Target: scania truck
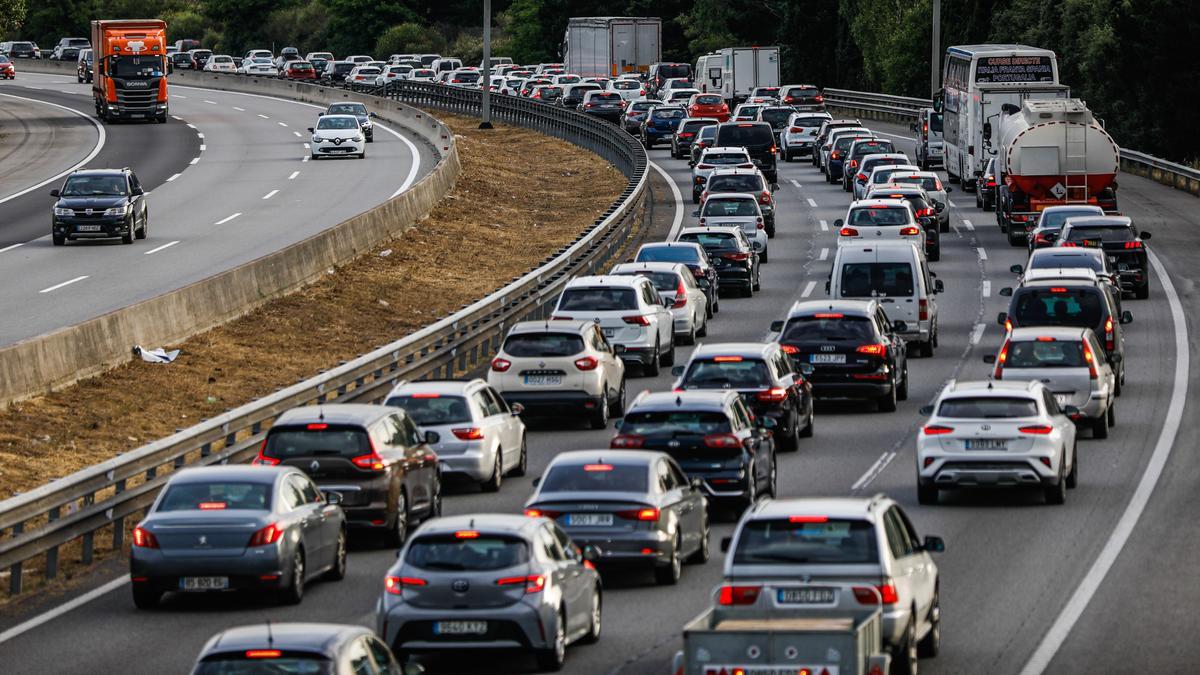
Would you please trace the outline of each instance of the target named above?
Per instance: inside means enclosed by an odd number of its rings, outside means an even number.
[[[91,42],[94,53],[93,97],[97,117],[105,122],[132,120],[166,122],[168,113],[166,52],[166,23],[156,19],[139,20],[97,20],[91,22]]]

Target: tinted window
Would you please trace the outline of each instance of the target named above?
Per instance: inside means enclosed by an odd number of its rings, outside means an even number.
[[[318,655],[304,656],[289,654],[285,657],[265,661],[261,659],[246,659],[243,651],[228,655],[218,655],[204,660],[195,671],[198,675],[325,675],[333,672],[332,663]]]
[[[219,510],[244,509],[265,510],[270,507],[273,488],[272,484],[262,483],[216,481],[203,483],[177,483],[169,485],[166,493],[156,511]]]
[[[708,217],[744,216],[751,217],[760,215],[753,199],[712,198],[706,201],[702,215]]]
[[[889,141],[884,141],[874,140],[860,143],[852,150],[855,156],[860,157],[871,154],[877,154],[890,153],[894,151],[893,144]]]
[[[471,421],[471,416],[469,406],[464,398],[459,396],[406,394],[390,398],[386,401],[386,405],[404,409],[417,425],[426,426],[439,425]]]
[[[517,357],[554,357],[571,356],[584,350],[583,338],[579,334],[564,333],[530,333],[511,335],[506,339],[503,349],[508,354]]]
[[[710,178],[707,184],[708,191],[713,192],[756,192],[764,189],[761,180],[757,175],[732,175],[714,176]]]
[[[1104,272],[1104,264],[1100,257],[1089,252],[1069,253],[1060,253],[1056,251],[1052,253],[1033,255],[1029,263],[1029,269],[1060,268],[1087,268],[1099,272]]]
[[[679,78],[690,78],[691,74],[691,69],[690,65],[684,64],[676,64],[674,65],[659,65],[657,72],[657,76],[664,79]]]
[[[722,125],[717,132],[717,145],[724,146],[735,146],[774,145],[774,135],[769,124],[736,124],[734,125]]]
[[[843,153],[847,151],[854,141],[859,140],[853,136],[845,136],[838,139],[834,145],[834,149]]]
[[[68,179],[61,193],[62,197],[95,196],[117,196],[126,194],[126,181],[123,175],[74,175]]]
[[[696,360],[691,363],[682,381],[683,389],[740,389],[765,388],[771,386],[771,376],[766,363],[759,359],[743,359],[737,356],[735,360],[721,360],[721,356],[711,360]]]
[[[744,163],[748,163],[747,155],[740,153],[718,153],[708,152],[701,159],[701,164],[718,165],[732,165]]]
[[[943,129],[943,113],[934,112],[929,117],[929,131],[933,133],[942,133]]]
[[[1019,291],[1016,299],[1014,315],[1019,325],[1027,326],[1048,325],[1061,325],[1083,327],[1096,327],[1102,319],[1102,307],[1099,291],[1095,289],[1045,288],[1026,288]]]
[[[792,126],[805,127],[815,127],[820,125],[828,118],[822,117],[797,117],[792,122]]]
[[[630,80],[621,80],[610,83],[611,87],[616,90],[625,90],[640,89],[640,83]]]
[[[752,520],[745,523],[740,533],[733,559],[734,564],[770,565],[835,563],[840,564],[869,564],[878,562],[877,541],[873,524],[860,520],[825,519],[799,515],[792,519]]]
[[[636,258],[636,262],[664,262],[697,263],[700,259],[697,251],[689,247],[674,247],[662,246],[660,247],[647,247],[640,250]]]
[[[702,95],[696,97],[695,103],[699,105],[720,105],[724,100],[718,95]]]
[[[713,125],[713,123],[708,121],[702,121],[698,120],[696,121],[690,121],[681,125],[680,130],[682,132],[695,132],[704,127]]]
[[[876,336],[870,322],[866,317],[850,316],[840,316],[833,313],[829,314],[794,318],[788,322],[779,340],[783,343],[818,341],[839,341],[859,343],[874,340]]]
[[[1043,212],[1039,221],[1039,227],[1051,227],[1060,228],[1068,218],[1074,217],[1100,215],[1102,212],[1092,209],[1075,209],[1073,210],[1061,210],[1047,211]]]
[[[1031,398],[1017,397],[961,397],[944,400],[939,407],[937,414],[941,417],[956,418],[984,419],[999,418],[1014,418],[1034,416],[1038,414],[1035,400]]]
[[[855,209],[849,213],[846,224],[852,226],[900,226],[910,224],[909,212],[905,209],[896,207],[868,207]]]
[[[663,292],[673,293],[677,291],[680,282],[677,273],[669,272],[633,271],[619,273],[620,276],[641,276],[649,279],[656,290]]]
[[[654,102],[644,101],[638,101],[630,104],[627,110],[633,112],[643,112],[654,106]]]
[[[638,435],[669,434],[676,432],[706,435],[718,433],[726,433],[730,431],[729,419],[722,412],[702,411],[673,410],[671,411],[658,411],[630,412],[624,419],[620,430],[622,434]]]
[[[1045,368],[1086,367],[1082,343],[1074,341],[1057,340],[1053,341],[1010,342],[1005,365],[1009,368]]]
[[[560,466],[553,467],[543,481],[540,492],[585,491],[623,491],[644,493],[648,490],[647,467],[638,465],[600,464]]]
[[[656,108],[652,114],[653,117],[659,119],[681,119],[686,117],[685,111],[678,109],[668,109]]]
[[[793,111],[791,108],[769,108],[761,111],[760,116],[762,120],[771,124],[774,129],[782,128],[787,122]]]
[[[578,310],[589,311],[614,311],[638,308],[635,290],[627,288],[575,288],[564,291],[557,310],[562,311]]]
[[[459,538],[452,535],[435,535],[420,537],[412,543],[404,560],[405,564],[424,569],[462,571],[485,571],[502,569],[527,563],[529,559],[528,546],[524,540],[516,538],[482,534],[473,538]]]
[[[359,128],[359,123],[356,118],[348,117],[335,117],[327,116],[320,119],[316,129],[323,130],[353,130]]]
[[[893,263],[848,263],[842,267],[841,297],[871,297],[876,295],[889,296],[911,296],[914,291],[914,277],[911,264],[903,261]]]
[[[906,185],[918,185],[928,191],[941,191],[942,187],[939,180],[934,177],[908,176],[892,174],[889,177],[890,182]]]
[[[1120,226],[1103,226],[1071,227],[1064,240],[1072,242],[1080,242],[1097,240],[1103,242],[1124,242],[1136,240],[1132,228],[1122,225]]]
[[[620,94],[616,93],[606,94],[608,93],[595,93],[591,95],[589,100],[594,101],[618,101],[622,100]]]
[[[365,106],[361,104],[332,104],[327,109],[326,114],[334,115],[335,114],[344,114],[362,116],[367,116],[368,112]]]
[[[268,435],[266,445],[262,452],[264,456],[283,460],[295,457],[322,456],[338,456],[348,458],[357,457],[371,453],[370,440],[367,433],[360,427],[355,427],[319,423],[300,427],[285,427],[272,429]]]
[[[687,233],[680,236],[680,241],[685,241],[698,243],[706,249],[715,250],[724,250],[735,251],[739,249],[739,243],[735,235],[731,233],[719,232],[706,232],[704,233]]]

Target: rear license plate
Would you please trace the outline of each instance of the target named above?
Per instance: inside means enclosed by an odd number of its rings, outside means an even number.
[[[819,364],[842,364],[846,363],[846,354],[812,354],[810,357],[810,363]]]
[[[229,587],[229,582],[228,577],[184,577],[180,579],[180,589],[184,591],[197,591],[224,590]]]
[[[726,665],[705,664],[704,672],[716,672],[741,673],[745,675],[794,675],[806,672],[839,675],[840,671],[838,666],[834,664],[820,664],[797,663],[784,666]]]
[[[576,513],[578,514],[568,514],[568,526],[611,526],[613,523],[613,514]]]
[[[970,439],[965,441],[965,446],[967,450],[1006,450],[1006,440],[1000,439]]]
[[[614,337],[616,333],[616,328],[604,328],[602,329],[604,337],[609,338]]]
[[[485,634],[487,631],[487,621],[440,621],[434,623],[433,629],[434,635],[458,635]]]
[[[533,386],[548,386],[561,385],[563,378],[561,375],[526,375],[524,381],[526,385]]]
[[[1071,401],[1074,395],[1073,391],[1072,393],[1058,393],[1054,394],[1056,402],[1061,406],[1070,404]]]
[[[811,587],[810,588],[781,589],[777,591],[777,602],[781,604],[830,604],[834,602],[834,588]]]
[[[76,228],[81,232],[98,232],[102,229],[100,225],[80,225]]]

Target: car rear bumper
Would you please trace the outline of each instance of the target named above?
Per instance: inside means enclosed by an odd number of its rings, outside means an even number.
[[[836,381],[824,382],[811,380],[814,397],[829,398],[873,399],[888,395],[894,387],[890,379],[883,381]]]
[[[920,480],[922,484],[940,488],[1004,488],[1056,486],[1060,479],[1056,472],[1041,465],[1031,458],[987,459],[983,458],[976,460],[956,455],[952,459],[942,455],[933,455],[934,461],[929,470],[922,470]],[[923,460],[923,455],[918,451],[918,458]]]
[[[405,604],[395,605],[380,617],[379,632],[394,651],[427,651],[517,648],[524,649],[547,647],[547,637],[553,634],[550,626],[546,625],[535,607],[519,602],[502,608],[475,609],[423,608]],[[438,636],[433,626],[440,621],[487,621],[487,632],[479,635]]]
[[[195,557],[171,558],[163,556],[161,551],[134,549],[130,561],[130,575],[140,587],[164,591],[180,591],[180,579],[184,577],[220,576],[228,577],[229,587],[221,590],[240,590],[278,587],[281,581],[286,582],[280,553],[282,549],[277,546],[247,547],[242,554],[226,557],[200,558]]]
[[[574,543],[581,547],[590,546],[594,547],[598,555],[597,563],[610,566],[652,564],[667,560],[672,552],[673,540],[667,533],[658,530],[648,531],[637,531],[621,534],[588,533],[587,528],[573,528],[567,527],[566,530]]]
[[[559,391],[500,391],[501,395],[509,405],[520,404],[525,408],[524,415],[533,416],[562,413],[575,414],[581,409],[593,409],[601,403],[601,395],[594,395],[581,391]]]

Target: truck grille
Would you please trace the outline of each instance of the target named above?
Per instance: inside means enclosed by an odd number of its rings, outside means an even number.
[[[130,111],[141,112],[152,112],[155,108],[158,91],[156,87],[145,90],[136,90],[116,89],[118,105]]]

